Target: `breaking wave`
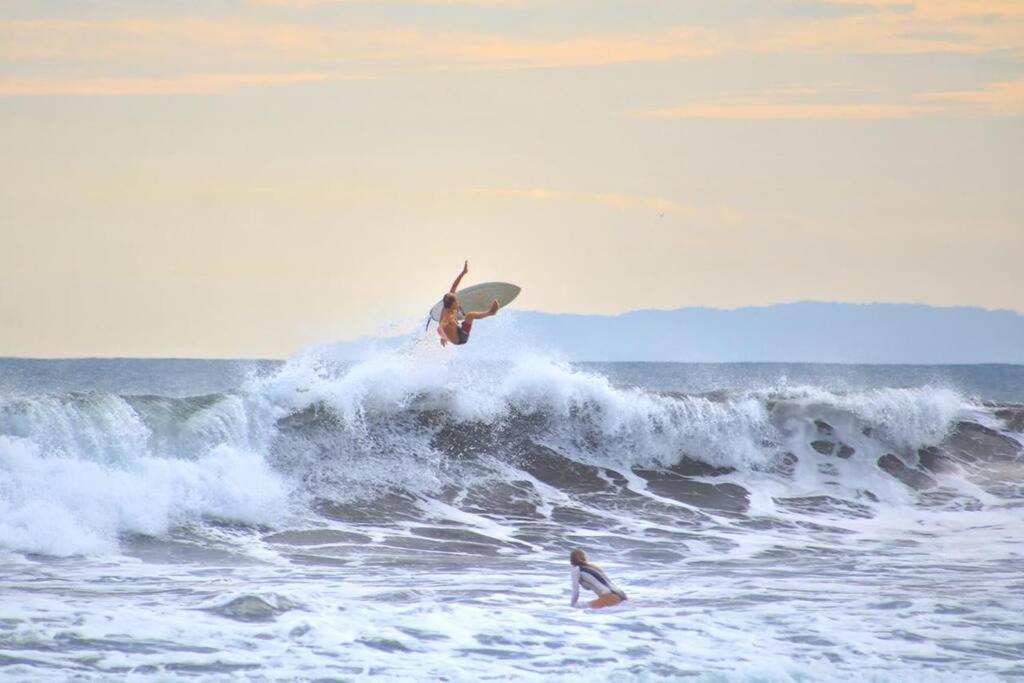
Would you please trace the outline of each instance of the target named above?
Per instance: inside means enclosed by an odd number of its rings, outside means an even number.
[[[665,393],[613,385],[606,377],[529,353],[512,362],[464,362],[412,350],[380,353],[355,365],[334,363],[324,354],[306,353],[266,376],[253,376],[236,391],[188,398],[78,393],[0,397],[0,548],[53,555],[115,553],[125,535],[162,536],[181,528],[225,524],[285,526],[294,515],[373,516],[385,521],[396,513],[395,498],[408,503],[403,514],[465,510],[501,519],[550,514],[556,508],[594,515],[594,496],[627,492],[615,504],[641,518],[652,504],[673,509],[681,525],[694,516],[869,516],[878,505],[977,509],[1024,496],[1020,484],[1022,409],[1016,406],[983,404],[944,387],[892,388],[840,393],[812,386],[759,388],[697,394]]]

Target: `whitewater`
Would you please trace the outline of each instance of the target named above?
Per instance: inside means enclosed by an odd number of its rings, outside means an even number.
[[[358,680],[379,676],[405,680],[984,681],[1024,679],[1024,368],[1017,366],[895,366],[570,364],[546,350],[522,344],[497,324],[463,350],[440,349],[429,339],[342,360],[330,346],[305,351],[286,362],[117,360],[43,361],[0,360],[0,680]],[[570,608],[568,552],[582,546],[630,596],[623,606],[594,612]]]

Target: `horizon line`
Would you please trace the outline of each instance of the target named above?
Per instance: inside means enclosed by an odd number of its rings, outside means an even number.
[[[1024,363],[994,361],[934,363],[920,362],[879,362],[774,360],[766,361],[739,360],[735,361],[680,361],[620,360],[569,360],[569,365],[593,364],[610,365],[631,364],[658,365],[662,364],[685,365],[802,365],[847,366],[902,367],[963,367],[996,366],[1024,367]],[[255,358],[164,356],[99,356],[53,357],[5,356],[0,355],[0,361],[55,362],[110,361],[142,362],[147,361],[220,362],[250,363],[287,363],[290,358]],[[348,359],[341,362],[356,363],[361,359]]]

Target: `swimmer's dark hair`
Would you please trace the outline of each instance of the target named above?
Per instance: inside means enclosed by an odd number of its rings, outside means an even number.
[[[580,548],[574,548],[570,554],[570,564],[574,567],[586,566],[601,572],[601,568],[589,561],[584,550]]]
[[[443,309],[449,309],[457,300],[455,295],[451,293],[446,293],[443,298]]]

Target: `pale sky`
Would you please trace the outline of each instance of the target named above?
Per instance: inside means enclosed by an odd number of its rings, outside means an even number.
[[[804,300],[971,305],[1024,310],[1024,0],[265,0],[82,2],[0,0],[0,355],[286,357],[305,345],[382,332],[422,318],[469,257],[471,282],[506,280],[524,287],[516,306],[543,311],[611,314],[637,308],[734,307]]]

